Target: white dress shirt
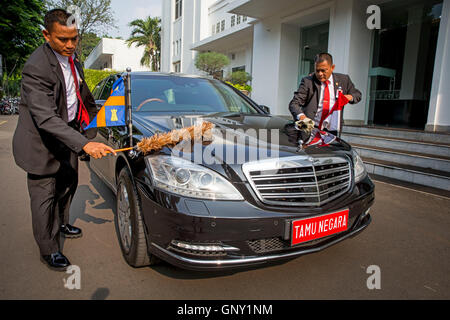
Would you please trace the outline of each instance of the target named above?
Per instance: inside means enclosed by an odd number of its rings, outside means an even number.
[[[317,112],[314,121],[318,124],[319,124],[322,116],[323,104],[324,92],[326,85],[324,82],[321,82],[321,88],[320,92],[319,101]],[[334,92],[333,75],[331,75],[328,79],[329,82],[328,87],[330,100],[329,103],[329,111],[334,105],[336,100]]]
[[[65,81],[66,93],[67,105],[68,119],[68,123],[75,119],[78,107],[78,101],[76,93],[76,89],[70,65],[68,59],[69,57],[61,55],[53,50],[58,60],[62,70],[64,77]],[[77,77],[80,84],[80,77],[77,69],[75,66],[75,72],[77,73]],[[74,55],[72,57],[74,60]]]

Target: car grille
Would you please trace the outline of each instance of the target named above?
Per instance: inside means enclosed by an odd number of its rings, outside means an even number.
[[[282,240],[281,238],[276,237],[274,238],[263,239],[247,241],[247,243],[251,250],[256,253],[266,253],[280,250],[291,247],[290,246],[288,242]]]
[[[349,162],[346,159],[338,157],[316,158],[305,156],[275,159],[271,159],[248,163],[243,164],[243,171],[260,200],[267,204],[301,206],[320,206],[340,196],[349,190],[351,183],[351,170]]]
[[[304,247],[311,247],[329,239],[330,238],[337,235],[334,234],[323,238],[313,240],[303,243],[292,246],[290,245],[290,241],[282,240],[281,237],[268,238],[266,239],[250,240],[246,241],[248,246],[254,253],[259,254],[263,254],[282,250],[287,249],[294,249]]]

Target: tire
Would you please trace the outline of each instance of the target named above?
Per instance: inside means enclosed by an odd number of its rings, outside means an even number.
[[[117,185],[115,222],[116,232],[123,256],[127,263],[133,267],[142,267],[156,264],[158,260],[155,256],[148,253],[146,238],[142,216],[142,209],[138,193],[136,187],[132,181],[131,174],[128,168],[124,167],[120,172]]]

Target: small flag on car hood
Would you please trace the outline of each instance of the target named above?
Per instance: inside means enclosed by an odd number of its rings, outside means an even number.
[[[113,85],[112,92],[110,96],[106,101],[93,120],[84,130],[91,128],[100,127],[104,127],[121,126],[126,125],[125,114],[125,95],[123,78],[121,76]]]

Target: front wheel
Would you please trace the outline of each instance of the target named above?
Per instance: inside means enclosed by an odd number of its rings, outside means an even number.
[[[116,197],[117,207],[115,218],[116,231],[122,252],[125,259],[128,264],[134,267],[141,267],[155,264],[158,260],[156,257],[148,253],[141,206],[138,193],[132,180],[130,170],[125,166],[119,174]]]

